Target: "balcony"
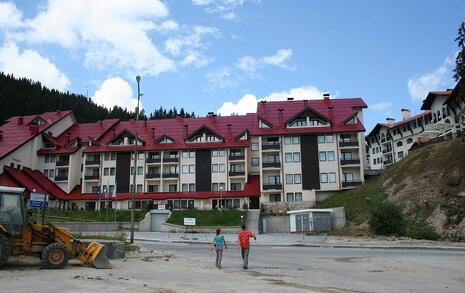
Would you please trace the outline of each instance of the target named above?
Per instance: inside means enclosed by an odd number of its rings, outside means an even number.
[[[346,142],[344,141],[340,141],[339,144],[340,147],[357,147],[359,146],[359,142],[357,141],[350,141]]]
[[[262,150],[280,150],[280,145],[278,144],[263,144],[262,146]]]
[[[391,160],[386,160],[382,162],[384,163],[382,164],[387,165],[391,164],[394,162]]]
[[[59,160],[57,161],[56,162],[56,166],[63,166],[61,167],[69,166],[69,160]]]
[[[163,158],[163,162],[166,163],[175,163],[179,162],[179,158],[175,157],[177,158],[167,157],[169,158]]]
[[[341,159],[341,165],[360,165],[360,159],[349,159],[351,160],[347,159],[348,160],[344,159]]]
[[[392,152],[392,149],[383,149],[382,152],[383,154]]]
[[[245,176],[245,171],[229,171],[229,175],[230,177],[239,176]]]
[[[282,184],[264,184],[263,186],[263,190],[281,190],[282,188]]]
[[[145,176],[146,179],[156,179],[161,177],[161,174],[159,173],[147,173]]]
[[[90,180],[88,181],[93,180],[99,180],[99,175],[97,174],[95,175],[85,175],[84,178],[86,180]]]
[[[163,178],[178,178],[179,176],[179,174],[175,173],[163,173]]]
[[[160,163],[161,163],[161,158],[147,158],[146,161],[147,164]]]
[[[343,180],[342,185],[343,189],[345,187],[354,187],[362,185],[362,182],[360,181],[356,181],[344,182]]]
[[[55,181],[67,181],[68,179],[68,175],[59,175],[55,176]]]
[[[243,160],[245,159],[245,156],[243,155],[229,155],[229,159],[230,161]]]
[[[281,167],[281,163],[279,162],[263,162],[262,164],[262,168],[279,168]]]
[[[86,166],[95,165],[100,165],[100,159],[93,159],[91,160],[86,160],[85,162]]]

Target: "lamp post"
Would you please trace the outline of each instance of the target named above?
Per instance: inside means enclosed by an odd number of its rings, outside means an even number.
[[[131,245],[134,241],[134,222],[135,206],[136,184],[137,165],[138,155],[138,149],[137,151],[138,143],[138,137],[137,122],[139,119],[139,107],[141,94],[140,93],[140,76],[136,76],[137,86],[137,101],[136,116],[135,139],[134,158],[133,181],[131,193],[132,193],[132,197],[131,202],[132,200],[131,211],[131,222],[130,241]]]
[[[220,209],[223,210],[223,187],[221,186],[219,187],[220,191]]]

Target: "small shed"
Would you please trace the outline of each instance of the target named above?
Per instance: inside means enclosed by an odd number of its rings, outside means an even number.
[[[323,231],[328,231],[332,229],[332,209],[304,209],[302,210],[296,210],[288,211],[287,213],[290,217],[290,232],[303,232],[316,231],[314,232]]]

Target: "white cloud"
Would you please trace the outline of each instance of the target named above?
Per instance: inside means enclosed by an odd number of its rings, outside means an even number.
[[[229,19],[233,19],[237,16],[233,11],[248,2],[251,3],[257,3],[261,0],[192,0],[192,3],[196,6],[200,6],[205,8],[204,11],[211,14],[219,14],[222,18]]]
[[[270,56],[266,56],[255,58],[250,56],[246,56],[241,58],[237,60],[236,66],[242,70],[253,73],[258,69],[266,65],[270,65],[280,67],[286,69],[292,69],[287,63],[292,55],[292,49],[280,49],[274,54]]]
[[[39,53],[33,50],[25,50],[21,53],[15,43],[9,43],[0,48],[0,71],[7,73],[11,73],[18,77],[23,77],[38,81],[45,85],[45,86],[59,90],[65,90],[70,84],[69,79],[47,58],[42,57]]]
[[[158,23],[170,13],[164,3],[158,0],[135,0],[131,1],[113,0],[110,5],[106,0],[89,0],[71,1],[49,0],[42,10],[33,18],[24,20],[24,24],[28,29],[16,35],[16,39],[32,43],[50,43],[57,44],[68,49],[84,50],[85,64],[90,68],[117,68],[127,71],[131,75],[135,73],[142,74],[154,75],[175,69],[175,63],[161,54],[149,36],[149,32],[158,28],[169,29],[176,29],[175,21],[166,21],[157,26]]]
[[[194,26],[193,28],[188,30],[184,36],[180,37],[172,37],[167,40],[164,44],[165,48],[169,53],[173,55],[177,55],[181,53],[185,49],[201,48],[204,47],[202,41],[202,37],[208,35],[212,35],[214,36],[218,34],[218,29],[214,27]]]
[[[108,79],[103,82],[98,90],[96,90],[94,95],[92,98],[95,103],[99,105],[102,105],[108,108],[111,108],[116,105],[133,111],[137,106],[137,98],[135,97],[131,87],[126,81],[119,77],[113,77]]]
[[[291,97],[297,100],[301,100],[305,99],[309,100],[314,99],[321,99],[324,93],[317,88],[313,86],[305,86],[291,89],[287,91],[277,92],[272,93],[265,97],[258,99],[255,95],[251,94],[246,94],[236,103],[228,101],[229,102],[224,102],[222,106],[217,110],[217,113],[224,116],[234,114],[244,114],[248,113],[255,112],[257,103],[259,100],[276,101],[281,101]]]
[[[157,30],[162,31],[173,31],[179,29],[179,25],[176,21],[172,20],[167,20],[163,22],[157,27]]]
[[[0,29],[3,29],[19,27],[22,25],[22,13],[16,7],[14,3],[7,2],[4,2],[0,3]]]
[[[381,111],[386,109],[392,106],[394,104],[391,102],[378,102],[380,103],[376,103],[370,106],[369,105],[369,109],[371,109],[377,111]]]
[[[426,98],[429,91],[439,90],[443,90],[447,85],[450,81],[451,71],[451,67],[453,63],[452,59],[448,57],[438,68],[431,72],[430,72],[415,76],[409,79],[407,84],[409,93],[413,101],[421,101]]]
[[[212,90],[216,88],[220,88],[220,89],[237,85],[239,81],[239,76],[238,76],[232,71],[230,67],[224,66],[226,67],[224,67],[209,71],[205,76],[206,79],[208,84],[207,88],[208,90]]]

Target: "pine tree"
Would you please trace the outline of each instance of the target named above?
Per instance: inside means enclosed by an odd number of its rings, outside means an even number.
[[[456,66],[454,70],[453,71],[455,72],[453,78],[457,81],[465,77],[465,22],[462,22],[458,30],[458,35],[456,39],[454,40],[456,41],[459,48],[459,51],[456,58]]]

